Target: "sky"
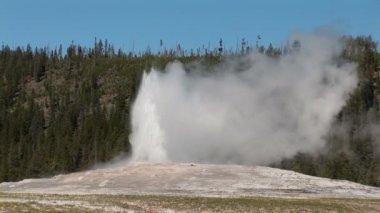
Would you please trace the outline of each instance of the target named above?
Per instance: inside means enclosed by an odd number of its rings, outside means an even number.
[[[89,46],[93,45],[95,37],[99,39],[108,39],[115,47],[127,50],[142,51],[149,47],[154,50],[159,50],[161,38],[166,48],[174,47],[179,44],[186,49],[202,47],[202,45],[213,47],[218,47],[220,37],[227,48],[235,48],[238,41],[244,38],[252,45],[256,42],[257,35],[261,36],[260,44],[266,46],[271,42],[277,47],[284,42],[292,32],[310,32],[317,27],[324,26],[332,27],[342,34],[361,35],[371,35],[376,41],[380,41],[380,0],[267,0],[160,0],[67,0],[63,1],[53,0],[0,0],[0,42],[14,47],[18,45],[47,46],[53,48],[62,44],[66,46],[73,42],[80,45]]]

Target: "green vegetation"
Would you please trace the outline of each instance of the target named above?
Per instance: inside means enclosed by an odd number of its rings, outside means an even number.
[[[200,197],[163,196],[117,195],[58,195],[54,194],[50,195],[32,194],[0,194],[0,211],[8,212],[19,212],[23,211],[32,212],[99,212],[112,211],[110,212],[132,210],[138,212],[163,212],[167,211],[196,212],[291,212],[376,212],[380,211],[380,200],[362,199],[311,198],[278,198],[250,197],[222,198]]]
[[[0,181],[14,181],[29,177],[38,177],[82,170],[100,162],[105,162],[120,154],[128,155],[130,148],[129,137],[130,131],[130,108],[139,87],[143,71],[153,66],[163,68],[167,63],[177,60],[184,63],[206,59],[214,64],[219,58],[210,54],[204,57],[200,55],[184,55],[182,49],[178,52],[165,50],[165,54],[153,55],[149,51],[141,55],[126,54],[120,49],[116,54],[112,45],[105,41],[95,41],[94,47],[89,49],[73,44],[69,46],[64,55],[61,45],[58,49],[50,50],[46,48],[33,50],[29,45],[24,49],[20,47],[12,49],[7,46],[3,46],[0,52]]]
[[[62,46],[56,49],[38,48],[33,50],[31,46],[11,48],[3,44],[0,53],[0,181],[14,181],[29,177],[39,177],[82,170],[100,162],[105,162],[120,154],[128,155],[131,150],[129,141],[130,127],[130,109],[139,87],[143,71],[153,67],[164,68],[167,63],[177,60],[187,64],[194,62],[200,62],[211,67],[220,61],[223,55],[232,55],[238,57],[245,54],[255,48],[246,46],[246,42],[242,41],[241,50],[234,53],[224,51],[220,40],[220,47],[213,50],[205,49],[187,51],[178,46],[175,50],[162,48],[160,53],[154,54],[149,50],[141,54],[125,53],[121,50],[116,51],[108,41],[95,40],[94,47],[88,48],[73,44],[64,52]],[[328,137],[325,149],[320,154],[310,153],[299,153],[294,158],[288,159],[273,165],[279,167],[319,176],[351,180],[372,185],[380,186],[380,149],[377,145],[375,132],[370,129],[379,122],[380,76],[375,70],[379,65],[380,58],[375,42],[369,37],[344,37],[345,49],[340,60],[352,61],[358,63],[358,73],[360,80],[358,87],[348,100],[346,105],[338,115]],[[271,45],[267,48],[257,46],[258,51],[271,57],[280,57],[291,52],[292,48],[299,48],[300,44],[296,41],[292,47],[275,48]]]

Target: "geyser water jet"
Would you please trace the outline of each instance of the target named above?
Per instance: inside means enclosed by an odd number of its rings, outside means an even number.
[[[152,72],[151,74],[144,73],[139,94],[134,104],[132,120],[133,128],[133,132],[139,133],[131,135],[131,141],[134,141],[133,146],[133,150],[132,161],[139,161],[162,162],[167,161],[166,151],[164,148],[165,139],[164,138],[164,133],[161,128],[157,111],[156,99],[160,90],[159,86],[158,77],[156,72]]]
[[[291,156],[300,151],[310,151],[320,148],[324,145],[323,137],[327,132],[334,117],[344,104],[348,95],[354,88],[357,82],[354,64],[335,62],[341,51],[338,39],[328,36],[311,34],[313,35],[299,35],[295,38],[301,42],[301,50],[274,59],[258,53],[253,53],[245,57],[227,61],[215,68],[215,72],[210,73],[199,65],[187,73],[182,64],[177,62],[168,65],[164,73],[153,69],[149,74],[144,74],[140,90],[132,110],[132,161],[225,163],[248,164],[265,164]]]

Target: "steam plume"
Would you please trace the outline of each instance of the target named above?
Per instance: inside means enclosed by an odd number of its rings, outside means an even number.
[[[183,64],[176,62],[168,65],[164,73],[154,69],[144,75],[141,87],[132,111],[132,123],[133,131],[131,138],[133,152],[132,161],[141,161],[164,162],[168,161],[181,162],[229,163],[246,164],[266,164],[284,157],[289,157],[300,151],[309,151],[317,149],[324,145],[323,137],[327,132],[334,117],[344,104],[347,96],[354,88],[357,82],[354,64],[337,63],[337,58],[341,51],[341,46],[336,38],[319,34],[295,35],[301,44],[300,50],[276,59],[256,53],[234,60],[228,60],[217,67],[215,72],[207,72],[200,64],[187,73]]]

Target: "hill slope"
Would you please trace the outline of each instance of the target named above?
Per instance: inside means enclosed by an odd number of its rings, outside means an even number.
[[[94,47],[85,47],[73,44],[68,47],[65,54],[62,47],[56,49],[24,47],[12,48],[4,44],[0,51],[0,181],[17,181],[27,178],[42,177],[85,170],[95,164],[106,162],[121,154],[130,155],[132,150],[129,138],[131,133],[130,116],[130,109],[139,89],[143,71],[154,67],[161,70],[170,62],[179,61],[186,66],[186,71],[191,72],[194,64],[201,64],[211,73],[218,71],[216,66],[228,62],[231,58],[238,61],[246,55],[239,53],[229,53],[221,58],[218,52],[200,51],[184,53],[183,51],[169,50],[163,53],[154,54],[148,51],[137,55],[116,50],[108,42],[96,41]],[[380,114],[380,55],[375,41],[369,36],[358,37],[343,37],[344,48],[341,56],[333,60],[339,65],[347,61],[357,64],[357,73],[359,80],[357,88],[349,97],[346,104],[338,114],[325,138],[326,142],[324,149],[310,153],[298,153],[293,157],[277,162],[273,162],[272,166],[316,176],[347,180],[380,187],[380,144],[379,140]],[[262,48],[258,51],[274,60],[292,53],[286,48]]]

